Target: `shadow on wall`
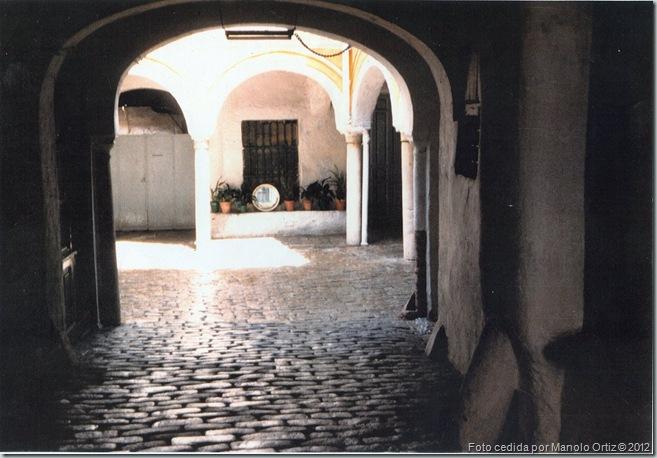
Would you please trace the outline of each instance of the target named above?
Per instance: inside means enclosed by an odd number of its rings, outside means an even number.
[[[560,441],[565,444],[592,443],[642,443],[651,442],[652,432],[652,403],[650,397],[652,386],[651,339],[618,339],[600,338],[590,333],[583,333],[563,337],[545,348],[546,358],[565,368],[566,376],[562,400],[563,405]]]
[[[653,411],[653,344],[654,332],[653,209],[654,188],[653,101],[653,63],[654,5],[648,4],[620,5],[600,3],[593,6],[594,21],[590,81],[589,128],[587,149],[585,207],[586,211],[586,244],[584,333],[566,338],[546,350],[566,368],[566,382],[563,395],[562,442],[572,442],[651,443]]]

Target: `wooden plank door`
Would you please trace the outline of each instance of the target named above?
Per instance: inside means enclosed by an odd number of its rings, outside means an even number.
[[[401,177],[401,151],[400,134],[396,132],[392,124],[392,115],[389,96],[383,93],[378,100],[373,115],[370,137],[369,199],[368,215],[369,225],[368,230],[370,240],[375,241],[382,238],[399,238],[402,234]]]

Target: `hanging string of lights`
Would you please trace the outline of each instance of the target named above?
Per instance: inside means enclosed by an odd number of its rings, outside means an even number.
[[[314,50],[307,45],[302,39],[299,35],[298,33],[294,33],[294,35],[302,45],[305,48],[312,53],[318,56],[326,58],[330,58],[338,56],[349,50],[351,47],[351,45],[347,45],[346,48],[338,52],[329,54],[320,53],[320,52]]]

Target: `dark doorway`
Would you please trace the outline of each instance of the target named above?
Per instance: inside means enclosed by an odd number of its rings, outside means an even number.
[[[390,98],[386,87],[384,85],[373,114],[370,137],[369,197],[368,218],[368,239],[372,242],[383,239],[399,239],[402,235],[402,207],[401,184],[401,151],[400,134],[396,132],[392,124],[392,114]]]

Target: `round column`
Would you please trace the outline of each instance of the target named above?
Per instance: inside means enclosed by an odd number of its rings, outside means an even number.
[[[361,222],[361,245],[368,245],[368,213],[369,191],[369,144],[370,138],[368,130],[364,130],[362,134],[362,154],[363,158],[362,163],[362,196],[361,203],[362,201]]]
[[[198,251],[207,247],[211,239],[211,232],[210,179],[209,143],[208,139],[194,140],[195,170],[195,218],[196,250]]]
[[[347,146],[347,168],[346,172],[347,186],[346,230],[346,243],[349,245],[359,245],[361,242],[361,219],[362,185],[361,181],[362,173],[362,133],[349,133],[345,135]]]
[[[401,136],[401,151],[402,197],[402,221],[403,243],[403,255],[405,260],[414,260],[416,257],[414,216],[413,205],[414,194],[413,193],[413,143],[410,136],[403,134]]]

